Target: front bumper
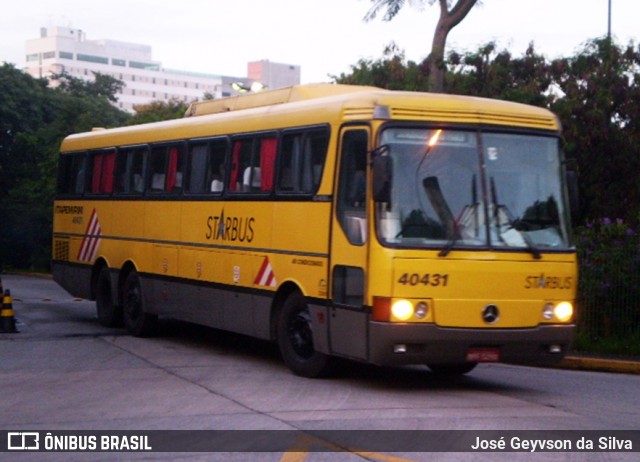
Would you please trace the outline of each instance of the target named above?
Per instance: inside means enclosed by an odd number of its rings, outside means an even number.
[[[552,364],[561,360],[570,349],[575,333],[575,325],[542,325],[534,328],[518,329],[468,329],[444,328],[431,324],[405,324],[378,322],[371,321],[369,327],[369,362],[379,365],[424,364],[457,364],[467,362],[467,353],[472,349],[490,348],[499,351],[500,362],[523,364]],[[401,349],[405,352],[395,352]]]

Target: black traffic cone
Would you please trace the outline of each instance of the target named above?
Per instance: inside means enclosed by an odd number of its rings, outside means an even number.
[[[4,293],[2,308],[0,312],[0,332],[5,333],[17,333],[15,317],[14,311],[12,305],[12,298],[9,290],[7,289]]]

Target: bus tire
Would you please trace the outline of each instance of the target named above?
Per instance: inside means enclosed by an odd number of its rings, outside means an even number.
[[[98,274],[96,285],[96,308],[98,319],[101,325],[108,327],[118,327],[122,325],[123,320],[121,307],[115,303],[111,286],[109,267],[103,266]]]
[[[313,378],[325,376],[331,371],[331,358],[325,354],[315,351],[313,344],[313,337],[310,313],[303,296],[299,291],[295,291],[286,297],[279,314],[277,329],[277,340],[284,363],[297,375],[304,377]]]
[[[157,315],[146,313],[144,307],[144,300],[139,276],[136,271],[131,271],[126,278],[123,287],[123,315],[125,326],[130,334],[139,337],[146,337],[154,334],[157,326]]]
[[[427,365],[431,371],[435,374],[439,376],[456,376],[463,375],[473,370],[478,364],[474,362],[464,362],[466,363],[450,364],[439,364]]]

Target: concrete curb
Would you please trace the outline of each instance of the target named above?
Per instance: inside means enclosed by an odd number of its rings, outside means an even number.
[[[565,369],[584,370],[633,374],[640,374],[640,361],[626,360],[571,355],[564,358],[556,367]]]

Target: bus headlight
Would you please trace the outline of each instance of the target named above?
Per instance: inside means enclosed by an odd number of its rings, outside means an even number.
[[[394,302],[391,308],[392,315],[397,319],[401,321],[407,321],[412,317],[414,313],[414,309],[413,305],[410,301],[406,300],[399,300]]]
[[[561,302],[556,305],[554,309],[554,313],[556,318],[561,322],[567,322],[572,318],[573,314],[573,307],[571,303],[564,301],[566,302]]]
[[[573,305],[569,302],[564,301],[556,304],[550,303],[545,304],[542,314],[544,319],[548,321],[556,320],[560,322],[566,322],[570,321],[573,316]]]
[[[415,314],[416,318],[420,319],[424,319],[428,314],[428,306],[426,302],[422,301],[416,305]]]

